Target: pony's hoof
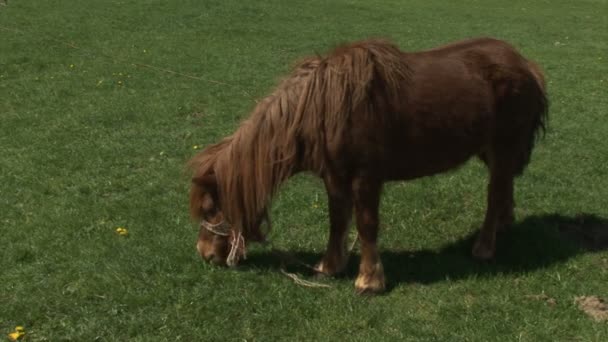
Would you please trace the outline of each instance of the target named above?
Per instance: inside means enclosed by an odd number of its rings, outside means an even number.
[[[319,262],[314,268],[314,278],[319,280],[326,279],[331,277],[335,274],[331,272],[330,272],[328,268],[324,264],[323,262]]]
[[[347,263],[346,263],[345,259],[338,262],[334,262],[333,264],[338,264],[337,266],[330,263],[327,263],[325,259],[315,265],[314,270],[317,276],[321,278],[326,277],[330,277],[338,275],[344,272],[346,268]]]
[[[382,264],[377,264],[374,268],[373,272],[367,273],[360,273],[357,278],[355,282],[355,289],[358,294],[377,294],[385,291],[385,279]]]
[[[355,282],[355,290],[357,294],[362,295],[372,295],[381,293],[385,291],[385,284],[384,279],[364,279],[360,275]]]

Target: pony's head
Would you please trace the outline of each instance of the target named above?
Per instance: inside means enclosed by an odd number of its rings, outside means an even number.
[[[200,227],[197,245],[198,252],[202,258],[212,263],[221,265],[225,264],[231,247],[231,238],[232,227],[224,218],[218,194],[217,182],[214,175],[205,175],[207,176],[193,178],[190,197],[190,210],[193,217],[200,220]]]
[[[265,240],[260,228],[264,220],[269,222],[266,209],[248,230],[235,226],[226,216],[223,210],[219,195],[217,179],[214,173],[200,177],[193,177],[190,198],[190,209],[192,216],[200,221],[200,226],[197,244],[197,251],[203,259],[217,265],[235,266],[240,259],[246,256],[245,241],[259,242]]]

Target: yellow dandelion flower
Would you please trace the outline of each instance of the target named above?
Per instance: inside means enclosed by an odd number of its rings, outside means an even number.
[[[121,236],[128,236],[128,231],[127,229],[122,227],[118,227],[117,229],[116,227],[116,233],[120,235]]]
[[[25,332],[24,328],[21,326],[17,326],[14,332],[8,334],[8,337],[10,341],[17,341],[24,337],[26,333]]]
[[[194,145],[193,148],[194,149],[199,149],[199,146],[198,145]]]

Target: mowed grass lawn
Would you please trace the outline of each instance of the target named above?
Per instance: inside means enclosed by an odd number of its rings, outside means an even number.
[[[608,297],[608,253],[606,247],[608,211],[608,1],[591,1],[358,1],[194,1],[50,1],[12,0],[0,3],[0,327],[4,339],[17,325],[24,326],[28,341],[154,341],[277,340],[608,341],[608,322],[595,322],[575,305],[576,296]],[[348,273],[342,278],[317,280],[331,288],[301,287],[280,272],[281,266],[307,280],[315,280],[307,269],[272,252],[277,248],[307,263],[317,262],[324,250],[328,229],[325,193],[319,180],[307,175],[296,176],[283,187],[273,203],[272,246],[251,246],[249,259],[234,270],[204,264],[195,252],[196,228],[187,215],[188,178],[183,165],[198,150],[232,132],[260,98],[269,93],[297,58],[325,51],[342,42],[370,37],[389,37],[406,50],[418,50],[473,36],[492,36],[508,40],[545,69],[551,102],[550,125],[546,138],[538,144],[527,172],[516,182],[517,222],[510,233],[500,237],[496,261],[481,264],[470,257],[472,238],[482,221],[485,205],[486,170],[477,160],[452,173],[386,186],[382,204],[381,246],[389,290],[383,295],[364,298],[353,291],[359,252],[353,251]],[[116,227],[128,228],[128,238],[115,234]]]

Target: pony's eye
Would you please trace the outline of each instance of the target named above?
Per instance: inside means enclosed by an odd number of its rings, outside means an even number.
[[[201,206],[203,210],[205,213],[211,210],[214,210],[216,206],[215,207],[214,202],[211,196],[210,196],[206,194],[203,198],[202,201]]]

